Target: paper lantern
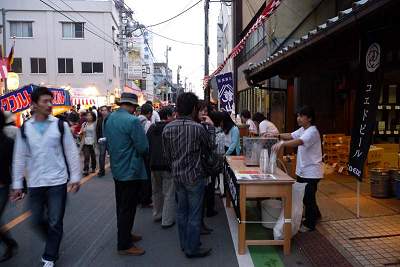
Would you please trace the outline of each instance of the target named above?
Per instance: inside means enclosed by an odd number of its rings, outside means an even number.
[[[8,72],[7,79],[7,86],[8,90],[15,90],[19,88],[19,77],[17,73],[13,72]]]

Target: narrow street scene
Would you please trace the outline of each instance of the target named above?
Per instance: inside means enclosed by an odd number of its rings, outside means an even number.
[[[400,267],[400,64],[399,19],[400,1],[396,0],[115,0],[0,0],[0,266],[21,267],[85,266],[214,267]]]

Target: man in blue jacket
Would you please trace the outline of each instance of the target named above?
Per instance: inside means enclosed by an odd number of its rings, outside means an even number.
[[[147,176],[143,158],[144,154],[148,152],[148,143],[147,138],[138,118],[133,115],[138,105],[137,96],[131,93],[122,93],[121,98],[119,102],[120,108],[108,116],[105,125],[105,134],[107,142],[107,147],[110,155],[111,169],[115,183],[115,190],[117,213],[118,243],[118,253],[121,255],[142,255],[146,252],[141,248],[134,245],[134,242],[140,241],[143,237],[131,234],[132,227],[133,227],[138,197],[142,180],[146,180]]]

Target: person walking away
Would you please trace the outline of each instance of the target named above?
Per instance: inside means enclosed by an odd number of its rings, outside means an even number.
[[[91,166],[91,173],[94,173],[96,169],[96,163],[95,144],[97,139],[96,134],[96,117],[95,112],[91,111],[86,114],[87,121],[83,124],[80,132],[82,149],[84,156],[84,164],[83,175],[86,176],[89,174],[89,162]]]
[[[148,179],[142,181],[142,186],[140,203],[141,203],[143,208],[151,208],[152,206],[152,194],[151,173],[149,159],[149,155],[146,155],[144,158],[146,170],[147,176],[148,174]],[[141,108],[141,113],[138,117],[146,134],[147,134],[148,130],[152,124],[151,119],[153,111],[153,107],[149,104],[144,104]]]
[[[8,137],[14,140],[16,139],[16,136],[18,129],[15,124],[15,114],[14,114],[9,111],[5,111],[4,113],[5,121],[5,125],[3,129],[3,133]]]
[[[193,116],[196,111],[196,107],[198,103],[198,99],[196,95],[192,93],[181,93],[177,100],[177,106],[178,118],[174,121],[165,126],[163,133],[163,144],[164,152],[171,166],[172,177],[174,178],[178,203],[177,212],[177,220],[180,244],[182,250],[188,258],[208,256],[211,252],[211,248],[200,248],[200,233],[204,191],[206,183],[205,173],[201,161],[201,152],[212,150],[211,141],[209,135],[203,126],[193,120]]]
[[[50,115],[52,111],[52,94],[45,86],[34,89],[31,95],[32,107],[34,111],[33,117],[25,123],[17,133],[13,158],[13,177],[11,199],[15,201],[23,197],[23,178],[27,174],[28,195],[33,224],[46,240],[45,250],[42,256],[42,262],[44,267],[52,267],[59,256],[59,250],[63,232],[63,222],[67,193],[67,183],[70,182],[70,191],[76,193],[79,189],[81,176],[79,154],[70,130],[66,122],[61,121]]]
[[[12,155],[13,155],[14,140],[6,135],[4,131],[7,119],[4,113],[0,111],[0,171],[0,219],[1,219],[9,198],[9,192],[11,180]],[[0,242],[4,243],[6,247],[4,254],[0,258],[0,263],[9,260],[13,255],[18,247],[17,242],[11,238],[7,231],[0,229]]]
[[[151,123],[153,124],[160,121],[161,120],[160,117],[159,112],[158,112],[153,108],[153,111],[151,119]],[[153,105],[152,101],[147,101],[146,104],[148,104],[152,106],[153,107]]]
[[[103,177],[105,174],[105,168],[106,148],[106,139],[104,136],[104,123],[109,113],[107,106],[101,106],[99,109],[99,113],[100,115],[96,125],[96,137],[99,149],[99,171],[97,175],[99,177]]]
[[[225,135],[225,151],[226,151],[225,155],[237,156],[240,155],[240,133],[238,128],[233,121],[231,117],[228,112],[223,112],[223,115],[221,125]]]
[[[161,221],[162,228],[171,228],[175,223],[176,208],[175,199],[175,190],[174,181],[170,174],[171,169],[167,161],[166,156],[163,152],[162,147],[162,132],[166,125],[173,120],[171,108],[162,108],[159,113],[161,121],[157,122],[150,127],[147,133],[149,144],[150,167],[151,171],[153,207],[153,221]]]
[[[305,232],[314,230],[318,219],[322,217],[316,201],[316,195],[318,184],[323,177],[322,158],[321,140],[319,132],[315,124],[315,113],[313,108],[308,106],[304,106],[297,112],[297,121],[300,128],[294,132],[274,135],[284,141],[279,142],[272,147],[277,153],[284,147],[298,148],[296,168],[297,182],[306,183],[305,193],[303,201],[305,208],[305,220],[300,230],[301,232]]]
[[[260,136],[274,135],[279,134],[279,132],[278,128],[261,113],[259,112],[258,112],[253,115],[253,121],[257,123],[258,125],[259,130],[258,131]]]
[[[259,134],[258,133],[257,127],[254,122],[251,118],[251,114],[249,110],[243,110],[240,114],[241,122],[249,126],[249,132],[250,134],[255,136]]]
[[[133,115],[138,105],[138,100],[135,94],[123,92],[119,102],[120,108],[113,113],[109,114],[104,127],[107,146],[110,156],[111,170],[115,184],[115,193],[117,213],[118,244],[117,248],[119,255],[143,255],[145,250],[136,246],[134,243],[140,241],[143,237],[131,234],[134,222],[138,198],[141,188],[141,181],[148,179],[144,164],[143,156],[148,152],[148,143],[147,138],[138,118]]]

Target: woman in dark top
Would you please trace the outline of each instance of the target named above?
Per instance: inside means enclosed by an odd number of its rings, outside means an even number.
[[[9,189],[11,182],[11,171],[14,141],[10,138],[5,135],[3,131],[5,124],[5,119],[4,112],[0,111],[0,169],[0,220],[1,218],[9,198]],[[0,230],[0,240],[6,245],[6,249],[4,255],[0,258],[0,262],[6,261],[12,257],[14,251],[17,247],[17,243],[9,236],[7,232]]]

